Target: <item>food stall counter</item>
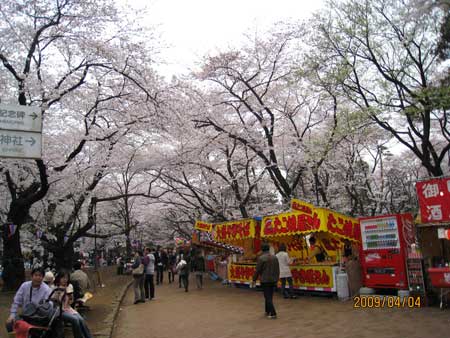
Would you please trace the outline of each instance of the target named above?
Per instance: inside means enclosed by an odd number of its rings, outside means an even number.
[[[327,264],[312,264],[304,265],[297,264],[291,265],[291,269],[294,289],[312,291],[335,292],[337,291],[336,284],[336,278],[339,270],[339,266]],[[228,269],[228,279],[229,283],[250,285],[254,273],[256,268],[256,263],[230,263]],[[256,285],[259,285],[259,281],[257,281]]]

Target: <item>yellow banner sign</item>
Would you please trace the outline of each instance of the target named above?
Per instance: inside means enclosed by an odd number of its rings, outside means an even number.
[[[253,219],[245,219],[241,220],[233,221],[217,224],[215,224],[214,239],[220,242],[231,242],[246,239],[255,238],[255,231],[256,221]]]
[[[229,264],[228,267],[228,279],[231,281],[248,282],[248,283],[252,282],[253,274],[254,274],[256,269],[256,265],[249,265],[233,264]]]
[[[265,237],[284,236],[306,234],[314,232],[329,232],[336,236],[356,241],[360,241],[361,236],[359,223],[357,219],[336,212],[325,208],[316,208],[311,204],[298,200],[293,199],[291,205],[293,211],[264,217],[262,221],[261,230],[261,237]]]
[[[292,266],[291,269],[294,287],[304,287],[327,288],[333,288],[333,270],[331,266],[309,266]]]
[[[301,287],[328,288],[332,289],[334,285],[333,280],[333,270],[331,266],[321,266],[315,265],[313,266],[297,265],[290,267],[292,273],[293,283],[294,287],[298,288]],[[257,265],[229,264],[228,269],[228,279],[232,282],[238,282],[249,283],[251,282]]]
[[[308,214],[312,215],[315,207],[311,204],[297,199],[292,199],[291,202],[291,209],[294,211],[299,211]]]
[[[352,240],[357,241],[361,241],[361,235],[359,221],[356,219],[325,208],[316,208],[315,210],[319,215],[321,222],[325,225],[326,231],[335,235]]]
[[[197,220],[195,224],[194,229],[197,230],[209,232],[213,231],[212,230],[212,224],[207,223]]]

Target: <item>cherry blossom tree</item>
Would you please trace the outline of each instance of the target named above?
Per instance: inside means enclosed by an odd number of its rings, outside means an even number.
[[[444,160],[450,148],[450,136],[448,132],[448,86],[441,86],[438,82],[439,64],[435,52],[441,26],[445,15],[438,7],[429,12],[418,12],[414,6],[414,1],[329,1],[327,10],[315,17],[311,22],[310,57],[324,77],[336,84],[338,88],[353,103],[355,108],[393,136],[401,144],[414,154],[426,169],[429,175],[440,176],[444,174]],[[408,19],[414,16],[414,20]]]
[[[52,187],[85,169],[93,176],[84,179],[81,189],[76,196],[71,188],[66,196],[62,196],[61,205],[73,200],[72,211],[67,214],[66,225],[73,223],[88,195],[103,177],[115,143],[135,124],[149,122],[151,114],[157,110],[156,85],[159,81],[148,65],[152,65],[151,52],[141,41],[149,36],[133,24],[127,15],[119,16],[116,8],[111,1],[84,1],[72,0],[23,3],[19,1],[7,0],[0,4],[0,26],[1,36],[0,59],[3,67],[1,101],[21,104],[41,107],[44,123],[44,159],[33,162],[2,160],[0,168],[8,188],[10,198],[5,222],[15,224],[17,229],[14,235],[9,237],[3,232],[4,255],[3,259],[5,288],[14,289],[24,278],[23,264],[20,246],[20,229],[23,224],[33,220],[30,214],[32,207],[46,196]],[[54,205],[59,206],[59,198],[48,203],[49,213],[54,212]],[[80,182],[72,179],[72,183],[75,187]],[[95,143],[103,144],[97,147]]]

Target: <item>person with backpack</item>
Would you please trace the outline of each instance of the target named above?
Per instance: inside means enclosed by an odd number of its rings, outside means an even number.
[[[190,262],[189,256],[185,253],[180,259],[180,260],[177,265],[176,269],[178,272],[180,276],[181,282],[185,288],[185,292],[188,292],[189,282]]]
[[[15,295],[10,309],[10,314],[7,320],[6,324],[6,328],[8,332],[12,332],[15,321],[19,319],[18,314],[18,309],[21,308],[23,310],[26,305],[30,303],[36,304],[36,305],[43,301],[47,300],[53,290],[45,283],[43,283],[43,279],[45,275],[45,272],[43,268],[38,266],[33,268],[31,274],[31,281],[27,281],[22,283]]]

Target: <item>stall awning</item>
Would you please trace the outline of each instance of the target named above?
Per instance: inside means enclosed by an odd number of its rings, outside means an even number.
[[[225,243],[219,242],[214,240],[212,234],[207,232],[202,232],[201,231],[199,241],[195,244],[198,245],[202,245],[221,249],[229,251],[235,253],[242,254],[244,253],[244,249],[240,247]]]

